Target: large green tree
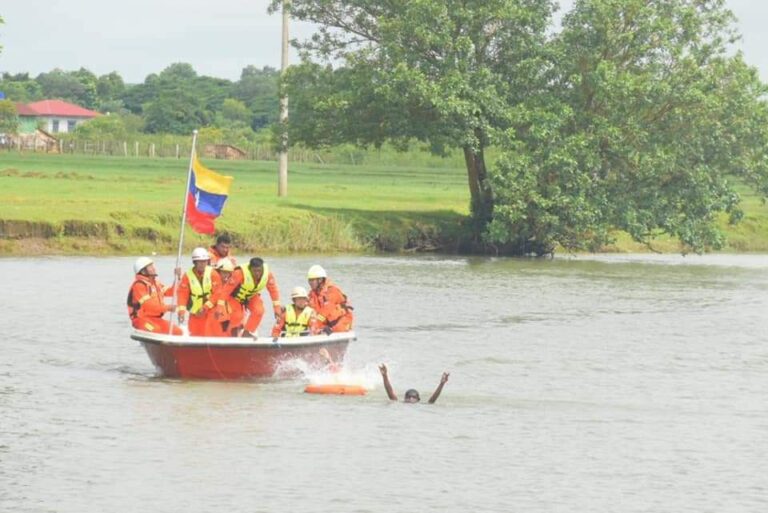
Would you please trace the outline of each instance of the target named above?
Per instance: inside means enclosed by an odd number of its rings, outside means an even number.
[[[702,250],[723,244],[715,223],[724,214],[735,222],[740,216],[733,180],[742,180],[764,193],[768,190],[765,88],[754,71],[728,49],[735,36],[732,15],[720,0],[577,0],[558,31],[551,23],[551,3],[531,0],[454,1],[294,0],[293,16],[320,24],[320,32],[300,45],[306,62],[290,71],[287,81],[292,106],[291,139],[313,145],[352,141],[362,144],[380,144],[384,139],[404,144],[413,139],[429,141],[437,152],[448,145],[464,149],[476,232],[487,243],[505,252],[544,254],[559,245],[569,248],[595,248],[610,241],[612,230],[621,229],[643,243],[664,232],[678,238],[691,249]],[[502,149],[496,168],[487,171],[484,151],[490,144]]]
[[[488,177],[485,153],[496,131],[510,127],[510,110],[541,85],[541,62],[553,3],[546,0],[486,0],[480,3],[461,0],[292,0],[290,8],[293,17],[319,24],[316,36],[299,44],[304,57],[336,62],[339,66],[305,63],[292,69],[287,78],[287,90],[291,100],[290,139],[313,146],[349,141],[364,145],[379,145],[388,140],[403,146],[413,139],[429,142],[436,153],[453,146],[464,151],[473,214],[479,234],[491,218],[494,200]],[[275,1],[272,7],[277,10],[281,2]]]
[[[745,182],[764,195],[768,192],[768,113],[764,97],[766,90],[754,70],[728,47],[735,38],[732,15],[721,0],[579,0],[564,18],[562,30],[552,43],[556,60],[549,79],[551,89],[531,99],[516,124],[518,128],[503,140],[504,154],[492,179],[497,201],[487,240],[511,246],[517,251],[550,252],[557,244],[574,249],[595,249],[610,241],[612,230],[622,229],[638,241],[647,243],[656,236],[666,234],[676,237],[690,250],[700,251],[723,246],[723,238],[718,228],[718,219],[726,214],[734,222],[741,217],[734,182]]]

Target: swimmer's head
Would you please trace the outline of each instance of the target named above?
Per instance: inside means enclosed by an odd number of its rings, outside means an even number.
[[[414,389],[410,389],[405,392],[404,398],[404,402],[411,403],[419,402],[420,401],[420,397],[418,391]]]

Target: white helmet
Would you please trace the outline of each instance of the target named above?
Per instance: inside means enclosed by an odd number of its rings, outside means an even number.
[[[199,247],[192,250],[192,261],[210,260],[210,256],[206,248]]]
[[[305,288],[300,286],[297,286],[292,289],[291,293],[291,297],[292,299],[299,298],[308,298],[308,294]]]
[[[134,273],[137,274],[150,265],[154,263],[153,260],[148,257],[139,257],[135,262],[133,266]]]
[[[327,278],[327,274],[323,267],[319,265],[314,265],[309,268],[307,278],[308,280],[320,278]]]
[[[227,258],[222,258],[217,263],[216,267],[219,271],[232,272],[234,271],[234,265],[231,259]]]

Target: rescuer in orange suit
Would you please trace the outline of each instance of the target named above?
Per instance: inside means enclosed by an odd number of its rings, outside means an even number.
[[[255,336],[264,314],[264,305],[260,294],[266,287],[272,301],[274,316],[277,321],[282,312],[278,287],[275,278],[268,265],[260,257],[253,257],[248,264],[239,265],[233,273],[229,283],[223,287],[223,296],[235,298],[238,306],[231,314],[231,324],[236,326],[243,322],[246,309],[249,313],[248,319],[245,321],[242,336]]]
[[[231,237],[225,233],[217,236],[215,244],[208,248],[208,252],[210,256],[210,265],[216,266],[221,259],[228,258],[232,261],[233,265],[238,266],[235,257],[231,253],[231,248],[232,244]]]
[[[177,293],[179,323],[183,323],[188,311],[189,315],[188,327],[190,336],[205,336],[207,319],[215,305],[210,299],[214,288],[219,288],[221,284],[221,276],[209,265],[210,259],[207,249],[200,247],[193,249],[192,256],[193,266],[182,276]]]
[[[231,295],[227,296],[224,293],[224,288],[230,283],[234,268],[231,258],[221,258],[215,268],[215,272],[219,275],[219,280],[214,283],[210,301],[215,305],[212,311],[208,314],[205,332],[206,336],[221,337],[226,337],[237,336],[241,325],[233,325],[231,321],[232,312],[241,309],[240,304]]]
[[[305,335],[313,335],[319,333],[318,322],[315,311],[309,305],[308,294],[304,287],[299,286],[293,288],[291,293],[292,303],[283,308],[280,316],[277,320],[273,328],[272,333],[273,338],[281,337],[281,334],[287,337],[293,337]]]
[[[324,268],[318,265],[313,265],[308,272],[308,279],[311,290],[309,294],[310,305],[315,311],[325,333],[351,331],[353,324],[353,307],[349,305],[347,297],[340,288],[330,281]]]
[[[163,286],[157,279],[157,272],[153,261],[147,257],[139,257],[135,263],[133,268],[136,275],[128,293],[127,302],[128,312],[134,329],[164,334],[182,335],[182,330],[176,325],[171,330],[171,324],[162,318],[165,313],[173,311],[174,307],[164,303],[163,296],[173,296],[172,287]]]

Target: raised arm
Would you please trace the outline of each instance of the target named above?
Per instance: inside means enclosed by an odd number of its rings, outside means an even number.
[[[385,364],[380,364],[379,369],[383,378],[383,382],[389,399],[395,401],[398,399],[394,392],[388,377],[388,372],[387,368]]]
[[[336,373],[340,371],[340,365],[333,361],[327,349],[324,347],[319,350],[320,356],[325,360],[327,365],[327,369],[329,372]]]
[[[449,373],[445,372],[441,375],[441,379],[439,384],[428,401],[430,405],[437,400],[440,395],[443,388],[449,377]]]

